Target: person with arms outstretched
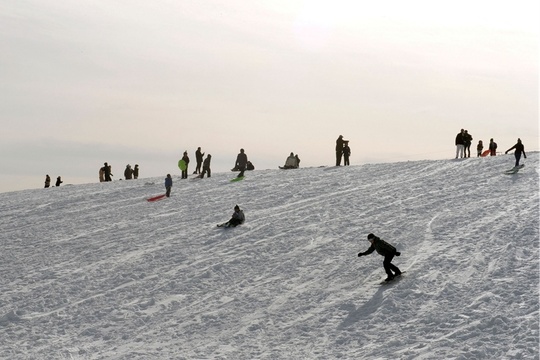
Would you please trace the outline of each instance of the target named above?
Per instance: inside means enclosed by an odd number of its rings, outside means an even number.
[[[515,167],[518,167],[521,157],[522,154],[524,158],[527,158],[521,139],[518,138],[516,144],[505,152],[505,154],[506,154],[512,150],[515,149],[514,155],[515,157]]]
[[[386,273],[388,277],[384,281],[389,281],[393,280],[396,276],[400,276],[402,273],[400,269],[396,266],[391,263],[392,259],[396,256],[400,256],[402,254],[397,251],[395,247],[371,233],[367,237],[371,245],[365,252],[358,253],[358,257],[371,254],[374,251],[383,256],[384,256],[383,266]]]

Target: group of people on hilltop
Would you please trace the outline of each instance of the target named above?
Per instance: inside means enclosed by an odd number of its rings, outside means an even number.
[[[455,140],[456,150],[456,159],[466,157],[470,157],[470,148],[473,138],[471,134],[469,134],[467,130],[462,129],[457,135]],[[477,157],[488,155],[492,156],[496,156],[497,147],[499,147],[492,137],[489,143],[488,148],[484,154],[484,146],[482,140],[479,140],[477,147]],[[526,159],[526,154],[521,139],[517,138],[517,143],[505,152],[505,155],[512,150],[515,150],[514,155],[516,160],[515,164],[516,168],[518,166],[522,155]]]
[[[344,161],[344,166],[348,166],[350,165],[349,160],[350,154],[351,156],[351,151],[349,145],[348,146],[349,141],[343,139],[343,135],[339,135],[338,139],[336,141],[336,149],[335,147],[336,155],[336,166],[341,166],[342,157]]]
[[[48,188],[50,187],[51,179],[49,175],[47,173],[45,180],[45,184],[44,188]],[[58,187],[63,183],[61,176],[58,176],[56,180],[55,186]]]
[[[124,173],[124,177],[126,180],[137,179],[138,179],[139,173],[139,168],[138,164],[135,164],[134,169],[133,167],[132,169],[130,164],[127,164]]]
[[[192,174],[199,174],[198,178],[204,178],[204,176],[211,177],[211,170],[210,166],[212,157],[209,153],[204,160],[205,153],[201,151],[201,147],[198,147],[195,153],[196,162],[196,166],[195,170]],[[190,160],[189,156],[187,151],[184,151],[183,156],[181,160],[183,160],[185,165],[185,169],[181,169],[181,179],[188,179],[188,168]],[[202,166],[202,172],[200,171]]]

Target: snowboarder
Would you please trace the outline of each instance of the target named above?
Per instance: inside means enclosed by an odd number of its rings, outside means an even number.
[[[190,160],[189,159],[187,151],[186,150],[183,154],[182,161],[183,159],[186,165],[186,166],[185,170],[182,170],[181,173],[181,178],[183,179],[187,179],[188,177],[188,165]]]
[[[364,252],[358,253],[358,257],[370,254],[374,251],[377,251],[377,253],[385,257],[383,262],[383,266],[388,277],[384,280],[388,282],[392,280],[397,276],[400,276],[402,272],[401,272],[399,268],[391,263],[394,256],[399,256],[402,254],[397,251],[395,247],[371,233],[367,237],[371,244],[371,246]]]
[[[58,176],[55,184],[56,187],[59,187],[61,183],[63,183],[62,179],[61,181],[61,176]]]
[[[243,148],[242,148],[237,156],[234,169],[235,169],[240,172],[237,177],[243,177],[245,172],[248,161],[247,156],[245,153]]]
[[[166,197],[170,197],[171,190],[173,183],[172,178],[170,174],[167,174],[167,176],[165,180],[166,196]]]
[[[211,177],[211,170],[210,168],[211,156],[209,153],[203,163],[202,168],[203,168],[202,172],[199,176],[200,178],[204,178],[204,175],[207,174],[207,177]]]
[[[218,225],[218,227],[235,227],[238,225],[243,224],[245,220],[245,216],[244,215],[243,210],[240,209],[238,205],[237,204],[234,208],[234,213],[233,213],[231,218],[228,222],[221,224]]]
[[[51,180],[49,175],[47,173],[45,181],[45,186],[43,187],[48,188],[50,187],[50,184]]]
[[[524,158],[527,158],[524,148],[524,146],[520,138],[518,138],[516,144],[505,152],[505,154],[506,154],[512,150],[515,149],[514,155],[515,157],[515,167],[519,167],[519,164],[522,153]]]

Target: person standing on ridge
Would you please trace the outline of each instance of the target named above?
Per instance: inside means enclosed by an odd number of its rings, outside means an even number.
[[[243,177],[245,172],[248,161],[247,155],[245,153],[243,148],[242,148],[237,156],[235,164],[235,169],[239,170],[240,172],[237,177]]]
[[[203,163],[202,168],[203,168],[202,172],[199,177],[204,179],[204,175],[207,174],[207,177],[211,177],[211,170],[210,168],[211,156],[209,153]]]
[[[103,169],[104,175],[104,180],[105,182],[109,182],[112,181],[111,176],[113,176],[111,172],[111,168],[113,168],[106,162],[105,161]]]
[[[483,150],[483,144],[482,140],[479,140],[479,141],[477,145],[477,157],[481,157]]]
[[[463,139],[464,137],[464,157],[470,157],[470,148],[472,144],[473,137],[468,132],[468,130],[466,130],[465,129]]]
[[[522,153],[524,158],[527,158],[524,148],[524,146],[520,138],[518,138],[516,144],[505,152],[505,154],[506,154],[512,150],[515,149],[514,155],[515,157],[515,167],[519,167],[519,164]]]
[[[351,150],[349,146],[348,145],[349,141],[345,140],[344,142],[343,153],[344,162],[344,166],[350,166],[349,159],[351,153]]]
[[[187,151],[186,150],[183,154],[182,160],[184,160],[186,167],[186,169],[181,171],[181,179],[187,179],[188,177],[188,165],[190,160],[189,159]]]
[[[47,173],[45,181],[45,186],[43,187],[48,188],[50,187],[50,184],[51,180],[49,175]]]
[[[490,152],[490,156],[496,156],[497,144],[498,143],[494,142],[493,138],[490,139],[489,148]]]
[[[62,179],[61,181],[61,176],[58,176],[56,182],[55,186],[58,187],[62,184],[60,183],[63,183]]]
[[[378,251],[376,252],[384,257],[383,266],[386,273],[388,277],[384,281],[389,281],[393,280],[396,276],[400,276],[402,273],[399,268],[391,263],[394,256],[399,256],[402,254],[397,251],[395,247],[371,233],[367,237],[371,244],[371,246],[364,252],[358,253],[358,257],[371,254],[374,251]]]
[[[124,172],[124,176],[126,180],[128,180],[132,179],[133,173],[133,171],[130,165],[128,164]]]
[[[204,153],[201,152],[201,147],[198,147],[195,153],[196,159],[196,168],[193,174],[200,174],[201,172],[201,166],[203,162],[203,159]]]
[[[465,141],[464,137],[464,129],[461,129],[460,133],[458,133],[455,140],[456,150],[456,159],[465,157],[464,156],[464,145]]]
[[[336,166],[341,166],[341,161],[343,153],[343,148],[344,142],[343,135],[339,135],[338,139],[336,141],[336,149],[335,147],[336,155]]]
[[[139,168],[138,164],[135,164],[133,171],[133,179],[138,179],[139,173]]]

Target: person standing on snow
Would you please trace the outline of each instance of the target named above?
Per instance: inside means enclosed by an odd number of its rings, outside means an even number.
[[[336,166],[341,166],[341,161],[343,153],[343,148],[344,142],[343,135],[339,135],[338,139],[336,141],[336,149],[335,147],[336,155]]]
[[[515,168],[519,166],[520,159],[522,154],[523,154],[524,158],[527,158],[524,148],[524,146],[522,143],[521,139],[518,138],[516,144],[505,152],[505,154],[506,154],[512,150],[515,149],[514,155],[516,160],[515,164]]]
[[[346,140],[344,141],[343,154],[344,162],[344,166],[350,166],[349,159],[351,153],[351,150],[348,144],[350,142]]]
[[[172,187],[173,183],[172,178],[170,174],[167,174],[167,176],[165,180],[166,196],[166,197],[170,197]]]
[[[138,164],[135,164],[133,171],[133,179],[138,179],[139,173],[139,168]]]
[[[61,176],[58,176],[55,184],[56,187],[59,187],[63,181],[61,180]]]
[[[470,148],[472,144],[473,137],[468,132],[468,130],[464,130],[464,137],[463,135],[464,143],[464,157],[470,157]]]
[[[371,246],[364,252],[358,253],[358,257],[371,254],[373,251],[377,251],[377,253],[385,257],[383,262],[383,266],[386,273],[388,277],[384,281],[389,281],[393,280],[396,276],[400,276],[402,273],[399,268],[391,263],[394,256],[399,256],[402,254],[397,251],[395,247],[371,233],[367,237],[371,244]]]
[[[490,152],[490,156],[496,156],[497,143],[495,142],[494,142],[493,138],[490,139],[489,148]]]
[[[245,172],[248,161],[247,155],[245,153],[243,148],[242,148],[237,156],[234,168],[240,171],[240,172],[237,177],[243,177]]]
[[[181,179],[187,179],[188,177],[188,165],[190,160],[189,159],[187,151],[186,150],[183,154],[182,161],[183,159],[186,165],[186,169],[181,171]]]
[[[204,178],[204,175],[207,174],[207,177],[211,177],[211,171],[210,166],[211,158],[211,154],[208,154],[202,165],[203,169],[201,174],[199,176],[200,178]]]
[[[482,140],[479,140],[479,141],[477,145],[477,157],[481,157],[483,150],[483,144]]]
[[[193,174],[200,174],[201,172],[201,166],[203,163],[203,159],[204,153],[201,152],[201,147],[198,147],[195,153],[196,157],[196,168]]]
[[[51,180],[49,175],[47,173],[45,181],[45,186],[43,187],[48,188],[50,187],[50,184]]]
[[[461,129],[460,133],[458,133],[455,140],[456,150],[456,159],[465,157],[464,156],[464,148],[465,138],[464,129]]]

